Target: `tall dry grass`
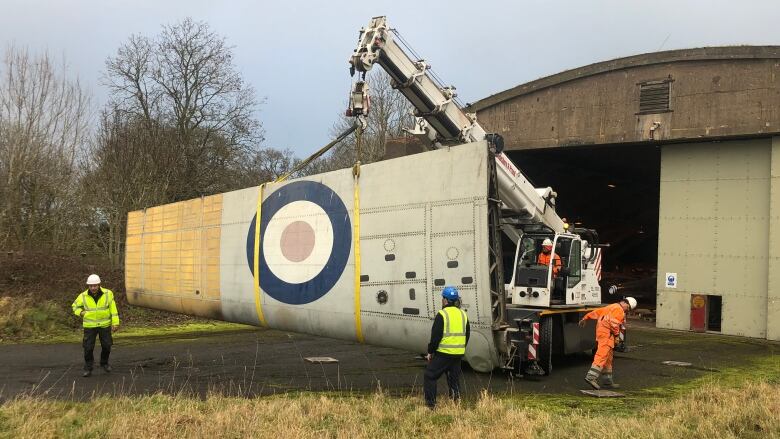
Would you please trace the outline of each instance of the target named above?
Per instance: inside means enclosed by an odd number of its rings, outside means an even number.
[[[37,301],[28,295],[18,297],[0,297],[0,341],[14,338],[27,337],[37,334],[50,334],[59,330],[65,330],[75,326],[69,317],[70,304],[59,306],[49,301]]]
[[[182,396],[103,397],[87,402],[60,401],[33,397],[21,398],[3,404],[0,408],[0,437],[72,437],[171,438],[175,437],[232,438],[260,437],[264,438],[367,437],[550,438],[758,438],[780,437],[780,386],[764,382],[736,388],[708,385],[672,399],[659,401],[637,409],[632,413],[587,412],[577,409],[566,412],[527,406],[522,400],[483,394],[478,400],[457,405],[445,402],[432,412],[425,408],[419,398],[394,398],[379,393],[369,396],[333,396],[302,394],[249,399],[213,395],[204,399]]]

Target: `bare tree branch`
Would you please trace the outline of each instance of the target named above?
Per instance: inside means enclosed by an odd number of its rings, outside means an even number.
[[[68,226],[75,218],[68,209],[76,203],[77,193],[74,189],[78,176],[76,158],[86,139],[89,114],[89,96],[77,80],[68,79],[66,66],[55,67],[47,54],[33,55],[27,50],[10,46],[4,52],[0,69],[0,244],[23,248],[39,247],[45,245],[60,248],[70,243],[57,238],[68,234]]]

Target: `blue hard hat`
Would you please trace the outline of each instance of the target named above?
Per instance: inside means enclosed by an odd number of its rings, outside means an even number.
[[[459,298],[459,293],[457,289],[454,287],[448,286],[444,288],[442,292],[442,296],[449,301],[457,301]]]

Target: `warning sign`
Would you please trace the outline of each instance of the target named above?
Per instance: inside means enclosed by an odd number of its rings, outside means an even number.
[[[677,288],[677,281],[678,283],[677,273],[666,273],[666,283],[665,281],[666,288]]]

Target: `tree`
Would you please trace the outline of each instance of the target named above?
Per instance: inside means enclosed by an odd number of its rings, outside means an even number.
[[[76,184],[78,175],[75,161],[87,134],[90,98],[77,79],[68,79],[64,62],[57,68],[47,54],[33,55],[27,50],[10,46],[4,53],[0,70],[0,245],[21,248],[51,247],[62,248],[73,243],[71,227],[80,221],[77,215],[79,200]]]
[[[274,181],[278,178],[291,172],[299,162],[290,149],[281,150],[273,148],[264,148],[256,153],[251,159],[245,162],[238,177],[242,183],[242,187],[256,186],[262,183]]]
[[[361,142],[361,162],[365,164],[380,160],[384,157],[387,140],[408,136],[403,129],[412,127],[414,123],[413,108],[407,99],[398,91],[392,88],[391,79],[384,71],[374,70],[369,73],[367,81],[370,87],[371,106],[367,120],[368,124],[362,135]],[[332,149],[327,156],[312,167],[312,172],[321,172],[348,167],[354,164],[356,157],[357,137],[353,134]],[[333,138],[350,127],[353,123],[352,118],[341,115],[331,130]]]
[[[122,254],[128,212],[146,207],[166,203],[169,186],[169,175],[164,168],[166,164],[155,159],[159,157],[166,157],[174,146],[175,136],[154,124],[147,125],[142,119],[130,116],[115,109],[101,112],[98,126],[82,168],[86,170],[81,182],[82,192],[87,200],[89,232],[90,241],[113,262],[118,265]]]
[[[227,177],[248,158],[256,154],[263,139],[261,125],[253,116],[258,103],[252,88],[245,83],[233,63],[232,48],[204,22],[197,22],[188,18],[176,24],[164,26],[160,34],[152,38],[136,35],[131,36],[106,63],[105,81],[111,93],[111,108],[133,122],[133,127],[174,136],[175,141],[156,159],[166,174],[159,176],[167,181],[167,198],[172,201],[233,189]]]
[[[88,175],[82,187],[94,202],[91,229],[99,246],[115,263],[119,263],[123,250],[127,212],[142,208],[227,191],[268,181],[292,168],[295,160],[290,151],[261,148],[263,137],[262,126],[254,116],[259,103],[252,88],[245,83],[233,63],[232,48],[204,22],[197,22],[187,18],[179,23],[163,26],[161,33],[153,37],[133,35],[106,62],[104,81],[110,92],[110,101],[102,113],[99,127],[91,145]]]

